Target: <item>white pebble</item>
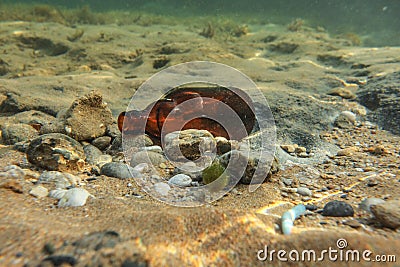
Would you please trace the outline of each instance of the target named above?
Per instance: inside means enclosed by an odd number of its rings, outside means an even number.
[[[87,199],[89,195],[90,195],[88,191],[82,188],[71,188],[73,189],[69,189],[59,201],[58,206],[61,207],[70,207],[68,206],[74,207],[81,206],[85,205]]]
[[[191,185],[192,181],[191,177],[187,175],[183,174],[178,174],[169,179],[168,183],[171,185],[179,186],[183,187],[187,187]]]
[[[353,112],[349,111],[343,111],[342,110],[341,115],[346,117],[350,122],[355,123],[356,120],[356,116]]]

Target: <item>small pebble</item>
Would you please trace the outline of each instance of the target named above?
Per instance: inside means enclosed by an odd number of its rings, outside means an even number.
[[[354,147],[350,147],[342,149],[337,152],[337,156],[351,156],[356,150],[356,148]]]
[[[171,185],[174,185],[183,187],[187,187],[191,185],[192,180],[190,176],[183,174],[178,174],[169,179],[168,183]]]
[[[40,185],[38,185],[34,187],[30,190],[29,194],[33,196],[38,198],[42,198],[48,196],[48,189]]]
[[[161,182],[157,182],[159,183],[154,184],[153,189],[158,193],[163,196],[169,195],[168,194],[171,188],[170,187],[167,183]]]
[[[297,193],[303,196],[311,196],[312,194],[311,190],[306,187],[301,187],[297,188]]]
[[[327,203],[324,207],[322,213],[322,215],[326,216],[339,217],[343,217],[354,216],[354,211],[351,205],[345,202],[341,201],[334,200]]]

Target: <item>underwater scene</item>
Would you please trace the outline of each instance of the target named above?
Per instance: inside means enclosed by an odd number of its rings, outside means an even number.
[[[346,0],[216,0],[210,0],[22,1],[0,0],[0,266],[283,266],[399,266],[400,255],[400,1]]]

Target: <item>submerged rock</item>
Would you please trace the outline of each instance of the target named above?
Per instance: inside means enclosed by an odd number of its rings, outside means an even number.
[[[206,130],[188,129],[189,130],[171,132],[166,135],[164,139],[165,141],[164,151],[168,158],[172,160],[181,160],[185,158],[191,160],[195,160],[199,158],[207,152],[216,153],[216,142],[212,134]]]
[[[39,178],[38,183],[51,184],[55,186],[55,188],[63,189],[72,186],[76,186],[80,184],[81,180],[81,178],[77,176],[73,175],[69,173],[64,173],[56,171],[46,171],[41,174]]]
[[[122,179],[139,177],[143,176],[139,172],[126,164],[118,162],[112,162],[104,164],[101,168],[101,174],[104,175],[112,177],[120,178]]]
[[[54,171],[77,170],[81,170],[84,164],[85,155],[81,144],[68,136],[57,133],[48,134],[42,135],[34,139],[30,144],[27,151],[27,158],[29,162],[37,166],[45,169]]]
[[[4,144],[12,145],[19,142],[30,140],[37,136],[38,136],[38,132],[32,126],[25,124],[7,124],[2,127],[1,128],[1,134]]]
[[[74,188],[67,190],[60,200],[59,199],[58,207],[76,207],[85,205],[87,199],[90,195],[90,193],[86,190],[82,188]]]
[[[191,177],[187,175],[183,174],[177,174],[169,179],[168,184],[183,187],[187,187],[191,185],[192,181]]]
[[[345,202],[341,201],[334,200],[329,202],[324,206],[323,210],[322,215],[326,216],[341,217],[353,216],[354,215],[354,211],[351,205]]]
[[[373,205],[369,208],[374,215],[377,220],[384,226],[392,229],[396,229],[400,227],[400,200],[390,200],[380,204]]]
[[[97,91],[93,91],[88,94],[74,101],[68,110],[62,112],[57,116],[57,120],[50,125],[45,125],[41,131],[43,133],[63,133],[79,141],[90,140],[105,135],[108,126],[113,124],[113,119],[111,111],[103,101],[102,96]]]

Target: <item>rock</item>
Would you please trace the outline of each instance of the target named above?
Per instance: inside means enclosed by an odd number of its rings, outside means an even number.
[[[353,127],[356,121],[356,116],[353,112],[349,111],[344,111],[339,114],[339,116],[335,119],[334,124],[335,126],[345,129]]]
[[[170,187],[167,183],[161,182],[159,182],[153,185],[153,189],[159,194],[163,196],[169,195],[168,194],[171,188]]]
[[[111,155],[105,154],[101,155],[100,155],[95,162],[96,166],[98,166],[100,168],[105,164],[112,162],[113,159]]]
[[[113,123],[113,124],[107,126],[106,133],[109,136],[115,139],[115,138],[120,137],[121,137],[121,132],[119,130],[117,123]]]
[[[73,175],[69,173],[64,173],[56,171],[46,171],[41,174],[39,178],[38,183],[53,184],[56,188],[63,189],[69,187],[73,187],[79,185],[81,181],[81,178],[77,176]]]
[[[247,153],[246,151],[233,150],[225,154],[220,157],[220,162],[223,167],[226,168],[232,159],[229,171],[231,176],[235,177],[239,176],[241,177],[240,182],[244,184],[249,184],[254,177],[255,170],[259,167],[257,175],[261,181],[261,179],[264,181],[269,179],[273,173],[276,173],[279,169],[279,165],[276,158],[274,156],[273,161],[271,166],[269,166],[269,161],[266,159],[258,159],[260,153],[256,151]],[[243,169],[246,170],[242,173]]]
[[[71,170],[81,170],[84,164],[85,155],[81,144],[75,140],[65,135],[56,133],[42,135],[31,141],[27,151],[27,157],[29,162],[35,165],[48,170],[56,170],[60,171]]]
[[[96,147],[100,150],[104,150],[110,146],[112,138],[109,136],[102,136],[97,138],[92,141],[92,145]]]
[[[369,120],[376,123],[384,129],[398,135],[400,134],[400,72],[396,71],[385,75],[378,75],[369,79],[365,85],[361,86],[359,91],[357,93],[359,103],[368,108],[370,111],[367,116]]]
[[[24,179],[25,175],[25,171],[18,166],[16,165],[7,165],[3,170],[3,172],[0,172],[0,177],[19,179]]]
[[[354,211],[351,205],[345,202],[341,201],[334,200],[327,203],[324,207],[322,213],[323,216],[342,217],[354,216]]]
[[[353,155],[353,153],[358,149],[355,147],[349,147],[347,148],[341,149],[337,152],[337,156],[349,156]]]
[[[49,193],[47,188],[44,187],[40,185],[38,185],[34,187],[30,190],[29,194],[30,194],[35,197],[40,198],[47,197]]]
[[[175,168],[174,173],[177,174],[181,173],[189,176],[193,179],[191,180],[200,181],[202,178],[202,174],[203,168],[197,166],[196,163],[192,162],[193,161],[189,161]]]
[[[352,99],[356,98],[356,95],[350,90],[346,88],[341,87],[337,87],[332,89],[328,92],[328,95],[337,96],[339,96],[345,99]]]
[[[101,174],[106,176],[119,178],[122,179],[140,177],[142,176],[139,172],[135,170],[131,167],[126,164],[118,162],[111,162],[104,164],[101,168]]]
[[[2,129],[1,130],[3,143],[8,145],[12,145],[19,142],[26,141],[30,140],[38,136],[38,131],[33,128],[32,126],[25,124],[7,124],[0,128]]]
[[[183,174],[177,174],[169,179],[168,184],[173,185],[179,186],[182,187],[187,187],[191,185],[192,181],[191,177],[187,175]]]
[[[289,153],[294,153],[296,149],[296,146],[294,145],[281,145],[280,147],[284,150]]]
[[[218,161],[214,161],[211,165],[203,170],[202,175],[203,183],[205,184],[209,184],[217,180],[218,178],[218,182],[221,187],[228,185],[229,181],[229,176],[225,171],[225,167]]]
[[[370,212],[371,212],[370,207],[374,205],[385,203],[386,202],[382,199],[378,198],[367,198],[363,200],[362,201],[359,205],[359,208],[365,211]]]
[[[167,160],[164,156],[159,153],[151,151],[140,151],[136,153],[135,153],[132,158],[130,163],[130,167],[131,165],[133,167],[141,163],[146,163],[150,165],[157,166],[157,167],[162,163],[168,162],[167,161]]]
[[[301,195],[304,196],[312,196],[312,191],[306,187],[299,187],[296,192]]]
[[[105,135],[107,127],[113,123],[113,119],[111,111],[103,101],[102,96],[97,91],[93,91],[88,94],[74,101],[61,120],[63,123],[65,131],[68,135],[79,141],[93,139]]]
[[[283,178],[281,178],[281,181],[287,186],[291,186],[293,181],[293,179]]]
[[[215,137],[216,145],[217,149],[217,153],[218,155],[222,155],[230,151],[232,147],[231,143],[232,143],[233,140],[230,141],[223,137]]]
[[[55,121],[55,117],[43,112],[35,110],[28,110],[30,111],[26,111],[18,113],[10,117],[8,117],[10,123],[20,123],[30,125],[35,125],[39,126],[39,127],[52,122]]]
[[[83,147],[86,159],[86,162],[92,165],[96,165],[98,161],[99,157],[103,155],[102,151],[95,146],[91,145],[87,145]]]
[[[370,206],[370,209],[373,214],[378,221],[384,226],[392,229],[396,229],[400,227],[400,200],[390,200],[383,203]]]
[[[164,139],[164,152],[169,159],[174,160],[181,160],[185,158],[191,160],[195,160],[199,158],[207,152],[216,153],[216,142],[212,134],[206,130],[188,129],[189,130],[178,131],[172,132],[167,134]]]
[[[90,195],[89,192],[82,188],[73,188],[68,190],[67,190],[60,200],[59,199],[58,207],[76,207],[85,205],[87,199]]]

